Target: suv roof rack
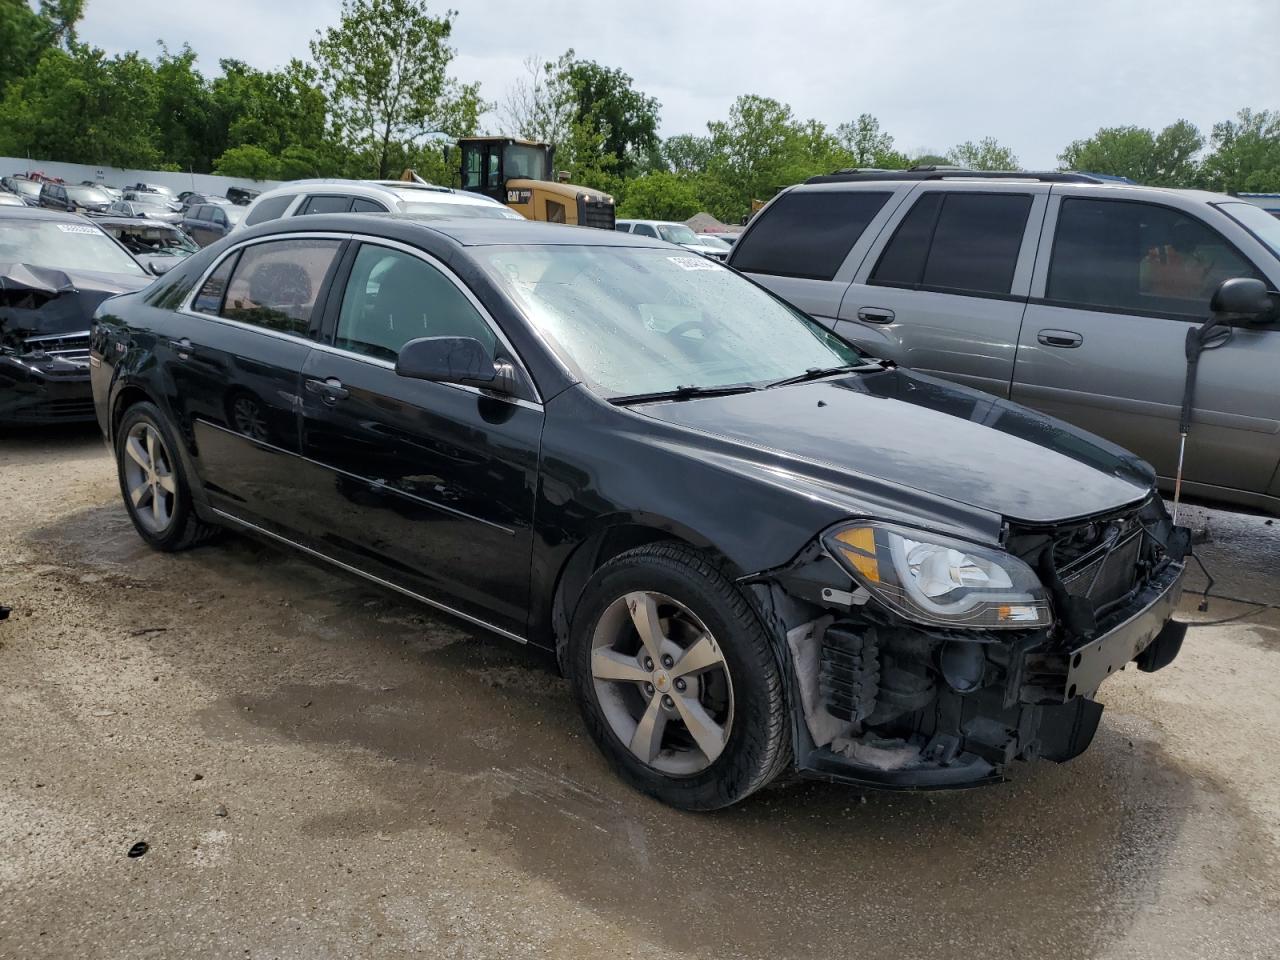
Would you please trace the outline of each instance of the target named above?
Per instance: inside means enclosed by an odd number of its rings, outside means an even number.
[[[937,165],[911,167],[905,170],[885,170],[874,168],[846,168],[829,174],[810,177],[804,184],[888,180],[935,180],[951,178],[1034,180],[1049,183],[1103,183],[1113,179],[1085,173],[1052,171],[1000,171],[974,170],[958,166]]]

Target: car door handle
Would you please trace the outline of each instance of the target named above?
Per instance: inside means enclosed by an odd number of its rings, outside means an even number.
[[[190,339],[185,337],[177,340],[169,340],[169,344],[177,353],[179,359],[184,360],[188,359],[193,352],[193,345]]]
[[[308,392],[318,395],[327,403],[333,404],[348,397],[350,393],[337,378],[328,378],[324,380],[314,379],[305,379],[305,387]]]
[[[888,324],[894,322],[895,318],[895,314],[893,310],[881,308],[867,307],[858,309],[857,316],[860,321],[879,324]]]
[[[1076,332],[1052,329],[1047,329],[1039,331],[1037,338],[1039,343],[1046,346],[1061,348],[1072,348],[1079,347],[1083,342],[1083,336]]]

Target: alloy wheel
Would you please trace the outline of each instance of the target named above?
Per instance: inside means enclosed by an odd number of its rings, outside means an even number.
[[[733,687],[727,662],[715,637],[690,609],[667,595],[649,591],[627,592],[609,605],[600,617],[592,639],[591,672],[597,700],[615,736],[638,760],[667,775],[694,776],[714,763],[726,745],[733,722]]]
[[[172,523],[177,502],[177,484],[173,468],[173,461],[158,430],[150,422],[140,421],[132,426],[126,437],[124,447],[124,469],[126,490],[135,516],[140,524],[153,534],[163,534]]]

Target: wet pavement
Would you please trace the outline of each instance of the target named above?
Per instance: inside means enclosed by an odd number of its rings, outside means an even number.
[[[1180,660],[1155,676],[1126,671],[1103,688],[1107,711],[1092,749],[1073,763],[1023,765],[1005,785],[958,793],[880,794],[815,783],[781,783],[738,807],[712,815],[681,814],[634,794],[614,779],[583,733],[566,688],[547,658],[280,551],[236,537],[175,557],[144,548],[120,507],[111,461],[88,430],[52,438],[0,436],[0,601],[15,608],[0,634],[0,957],[911,957],[1270,958],[1280,953],[1280,742],[1280,612],[1192,632]],[[1222,594],[1276,603],[1280,534],[1264,520],[1195,508],[1214,536],[1201,550]],[[1207,615],[1184,603],[1187,619],[1226,617],[1250,608],[1216,599]]]

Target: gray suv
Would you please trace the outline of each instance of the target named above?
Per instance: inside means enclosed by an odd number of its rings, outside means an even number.
[[[1105,436],[1149,460],[1169,489],[1176,474],[1188,328],[1205,320],[1216,286],[1229,277],[1258,277],[1273,291],[1280,287],[1280,221],[1250,203],[1226,195],[1108,183],[1079,174],[985,176],[962,172],[851,173],[820,177],[782,192],[753,219],[728,261],[873,354],[1025,404]],[[1280,323],[1231,326],[1229,340],[1200,360],[1193,426],[1186,450],[1184,493],[1280,514]]]

